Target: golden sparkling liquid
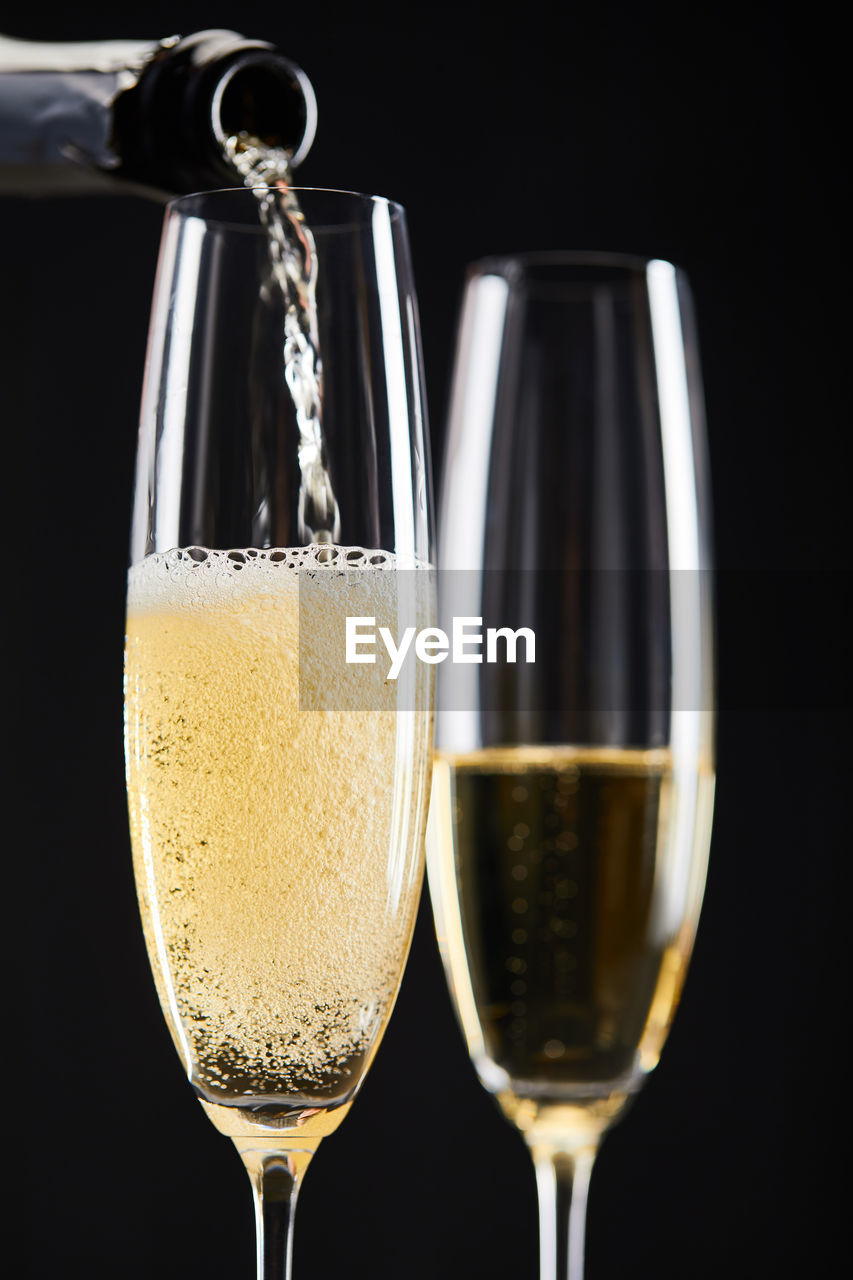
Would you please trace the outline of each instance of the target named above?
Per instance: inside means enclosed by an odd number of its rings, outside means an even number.
[[[396,578],[392,555],[348,551],[345,559],[362,571],[351,578],[327,565],[318,547],[282,552],[176,552],[150,557],[130,572],[126,648],[126,747],[130,816],[135,869],[146,940],[163,1009],[191,1079],[204,1100],[232,1106],[295,1108],[338,1106],[350,1098],[374,1051],[393,1004],[409,945],[420,887],[430,738],[428,694],[418,712],[397,714],[377,681],[376,698],[358,710],[299,710],[306,682],[341,670],[345,613],[375,614],[378,625],[394,623]],[[319,594],[310,611],[312,636],[299,636],[299,574],[307,571]],[[327,645],[330,662],[315,661],[300,686],[299,642],[321,657]]]
[[[436,757],[429,851],[431,891],[438,904],[440,943],[471,1054],[486,1086],[498,1092],[517,1124],[520,1101],[602,1100],[624,1091],[639,1072],[655,1064],[680,994],[691,939],[673,929],[657,908],[660,871],[671,831],[672,761],[667,751],[518,747]]]

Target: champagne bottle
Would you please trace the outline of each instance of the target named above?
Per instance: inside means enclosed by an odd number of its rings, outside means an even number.
[[[176,36],[153,42],[127,40],[69,44],[51,44],[0,37],[0,190],[34,194],[70,190],[134,189],[165,196],[236,184],[223,147],[227,138],[243,131],[292,154],[291,166],[299,165],[313,142],[317,115],[314,91],[304,72],[269,44],[226,30],[206,30],[184,38]]]

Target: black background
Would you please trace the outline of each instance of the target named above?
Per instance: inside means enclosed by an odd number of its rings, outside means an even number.
[[[842,388],[850,362],[839,336],[850,286],[840,220],[842,154],[835,114],[837,36],[817,5],[786,29],[783,5],[745,2],[474,5],[330,4],[125,3],[118,9],[80,0],[61,18],[19,6],[0,18],[5,33],[52,40],[158,36],[224,25],[273,42],[306,69],[317,90],[321,126],[299,181],[385,194],[406,205],[419,292],[435,460],[439,461],[455,316],[465,263],[486,253],[535,248],[611,249],[672,259],[688,270],[696,300],[706,386],[721,586],[719,784],[710,879],[694,963],[665,1057],[629,1115],[606,1140],[592,1181],[587,1280],[830,1275],[847,1161],[841,1118],[847,1110],[844,875],[849,852],[844,751],[850,703],[840,602],[846,590],[848,492]],[[136,915],[123,794],[121,692],[124,577],[137,409],[161,209],[136,198],[116,198],[0,199],[0,395],[3,405],[4,567],[12,586],[3,684],[11,706],[3,917],[11,947],[5,973],[6,1165],[21,1197],[4,1249],[17,1276],[235,1277],[253,1274],[251,1194],[237,1155],[195,1105],[159,1013]],[[362,1095],[340,1131],[321,1146],[300,1199],[295,1249],[296,1280],[352,1276],[508,1280],[537,1274],[534,1178],[522,1144],[476,1082],[454,1022],[425,910],[396,1012]]]

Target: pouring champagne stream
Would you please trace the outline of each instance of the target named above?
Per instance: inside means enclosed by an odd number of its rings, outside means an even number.
[[[336,543],[340,534],[340,514],[327,467],[322,426],[322,363],[318,336],[316,294],[318,262],[315,242],[292,185],[291,154],[282,148],[272,148],[245,132],[227,137],[223,151],[245,183],[257,196],[261,221],[268,233],[271,274],[285,301],[284,342],[284,374],[294,403],[299,434],[299,464],[302,477],[299,496],[299,531],[302,542]]]

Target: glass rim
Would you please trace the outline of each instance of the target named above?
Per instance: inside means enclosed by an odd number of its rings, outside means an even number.
[[[198,217],[212,225],[228,228],[252,229],[221,216],[207,215],[200,212],[192,213],[187,210],[192,202],[224,197],[228,199],[240,196],[244,199],[257,199],[257,192],[277,190],[267,185],[260,185],[256,187],[239,186],[208,189],[182,194],[168,201],[165,207],[165,216]],[[385,206],[391,218],[405,218],[404,206],[391,198],[344,189],[291,185],[288,190],[293,191],[297,196],[314,193],[324,196],[344,197],[351,203],[364,207]],[[339,227],[346,226],[347,222],[340,222]]]
[[[622,270],[628,275],[639,273],[644,274],[652,263],[660,263],[680,273],[681,269],[677,264],[659,257],[605,250],[532,250],[498,254],[491,254],[475,260],[468,265],[466,272],[468,279],[496,273],[510,278],[533,268],[564,268]]]

